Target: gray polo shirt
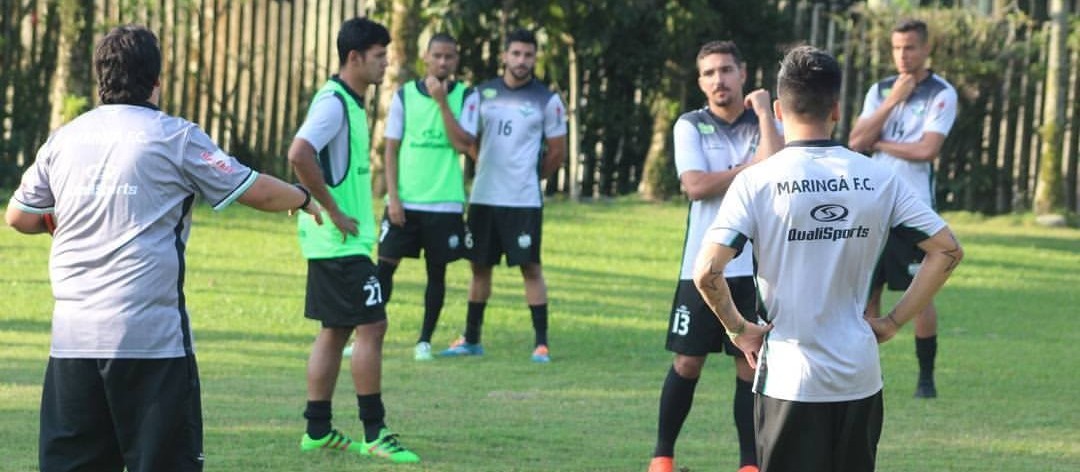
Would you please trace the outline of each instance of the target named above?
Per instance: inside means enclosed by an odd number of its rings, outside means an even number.
[[[184,299],[184,254],[191,224],[191,209],[197,194],[219,211],[248,190],[258,174],[223,152],[194,123],[170,116],[150,106],[104,105],[82,115],[55,132],[40,149],[32,166],[23,175],[21,185],[12,196],[11,204],[28,213],[54,213],[57,224],[50,255],[50,274],[54,297],[51,356],[58,358],[179,358],[194,351]]]

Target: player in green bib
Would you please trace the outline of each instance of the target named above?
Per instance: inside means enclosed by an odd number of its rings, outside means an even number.
[[[464,101],[470,90],[463,84],[449,79],[458,65],[457,44],[453,37],[440,32],[430,39],[424,56],[427,74],[424,78],[407,83],[394,95],[387,118],[384,157],[387,187],[387,207],[382,222],[379,244],[378,276],[386,300],[390,300],[394,273],[403,257],[418,258],[423,249],[427,276],[427,285],[424,298],[424,320],[414,355],[417,361],[432,360],[431,340],[444,303],[446,265],[463,256],[464,238],[463,214],[465,195],[460,154],[468,149],[470,141],[458,121]]]
[[[338,36],[339,71],[315,95],[307,115],[288,152],[288,157],[298,178],[325,209],[324,220],[334,223],[317,226],[308,218],[301,217],[298,224],[300,246],[308,264],[305,317],[321,321],[321,328],[314,342],[307,369],[306,431],[300,442],[301,450],[331,449],[384,458],[397,463],[420,461],[419,457],[401,445],[384,423],[385,412],[381,397],[381,373],[382,347],[387,325],[383,292],[370,257],[376,238],[370,183],[369,138],[363,95],[370,85],[381,83],[387,65],[386,46],[390,40],[386,27],[364,18],[353,18],[343,24]],[[355,332],[355,340],[350,367],[365,439],[356,442],[331,426],[331,400],[342,360],[342,349]]]

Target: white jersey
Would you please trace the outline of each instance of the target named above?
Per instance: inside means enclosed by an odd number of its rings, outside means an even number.
[[[931,132],[948,135],[955,120],[957,112],[957,94],[953,86],[936,74],[931,73],[928,77],[917,84],[915,89],[906,101],[894,107],[882,128],[881,139],[889,142],[912,143],[920,141],[926,132]],[[930,206],[934,208],[934,185],[933,166],[931,161],[916,162],[904,159],[880,151],[874,153],[873,157],[890,168],[910,185],[919,197]],[[893,76],[874,84],[867,93],[860,118],[867,118],[879,108],[891,91],[897,78]]]
[[[757,280],[766,312],[765,319],[774,324],[764,343],[755,381],[755,392],[777,399],[808,402],[837,402],[867,398],[883,388],[876,339],[863,315],[874,269],[891,229],[908,232],[914,240],[923,240],[945,228],[945,222],[887,167],[830,141],[789,142],[784,150],[737,175],[707,236],[706,241],[739,249],[747,239],[753,240],[758,265]]]
[[[511,207],[541,208],[542,202],[540,186],[541,151],[544,139],[563,136],[567,133],[565,109],[559,95],[547,89],[542,83],[535,79],[518,88],[509,88],[501,77],[479,84],[465,102],[461,122],[465,131],[480,140],[475,177],[470,196],[470,203]]]
[[[680,178],[685,172],[698,171],[707,173],[725,171],[750,162],[756,152],[760,139],[757,115],[750,109],[746,109],[733,123],[727,123],[713,115],[706,107],[681,115],[674,127],[674,148],[676,169]],[[680,271],[680,280],[692,280],[697,255],[704,235],[720,207],[724,195],[716,196],[690,202],[682,263]],[[731,262],[725,270],[725,277],[753,276],[753,261],[748,247],[744,253]]]

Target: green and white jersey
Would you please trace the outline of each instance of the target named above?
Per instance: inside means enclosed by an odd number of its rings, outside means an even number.
[[[149,105],[102,105],[84,114],[54,132],[38,152],[35,161],[23,175],[20,187],[14,192],[10,204],[28,213],[54,213],[58,225],[52,240],[49,267],[54,303],[50,356],[57,358],[128,358],[149,359],[182,357],[194,352],[184,291],[186,245],[191,227],[191,211],[198,194],[218,211],[229,205],[253,184],[258,174],[219,149],[202,130],[189,121],[166,114]]]
[[[894,107],[882,128],[881,139],[891,142],[904,143],[912,143],[920,141],[925,133],[934,132],[947,136],[955,120],[957,112],[957,94],[953,86],[939,76],[931,72],[929,76],[917,84],[915,89],[906,101]],[[880,151],[873,154],[874,158],[890,168],[910,185],[924,202],[934,208],[934,178],[932,161],[917,162],[904,159]],[[891,91],[897,78],[893,76],[872,85],[865,98],[861,118],[869,117],[879,108]]]
[[[479,84],[474,93],[465,101],[463,129],[480,140],[475,177],[470,197],[470,203],[509,207],[541,208],[542,204],[540,181],[541,152],[544,139],[563,136],[567,133],[565,109],[560,97],[535,79],[518,88],[509,88],[501,77]]]
[[[377,237],[372,198],[370,166],[370,147],[366,113],[363,107],[364,99],[336,76],[325,84],[312,101],[307,117],[295,137],[305,140],[317,150],[317,157],[327,189],[342,212],[356,220],[358,234],[343,239],[342,234],[331,221],[329,215],[323,212],[324,225],[317,225],[311,215],[301,214],[298,219],[298,230],[301,249],[305,259],[337,258],[356,255],[370,256]]]
[[[706,237],[706,241],[740,249],[751,239],[758,267],[757,282],[766,310],[765,319],[774,325],[764,342],[755,381],[755,391],[776,399],[807,402],[836,402],[867,398],[883,388],[877,342],[863,315],[870,290],[872,273],[891,230],[906,233],[911,241],[921,241],[943,229],[946,223],[888,167],[831,141],[792,141],[780,152],[740,173],[734,180]]]
[[[673,128],[675,163],[679,177],[688,171],[715,172],[725,171],[750,162],[756,152],[760,139],[760,133],[757,116],[752,109],[747,109],[732,123],[728,123],[712,114],[706,107],[681,115]],[[703,236],[714,218],[724,197],[720,195],[709,198],[691,201],[689,209],[680,280],[691,280]],[[725,277],[753,276],[753,263],[749,249],[731,262],[725,269]]]
[[[439,212],[462,213],[465,200],[464,181],[459,154],[453,147],[446,131],[438,104],[430,97],[423,80],[416,80],[405,85],[394,94],[388,113],[384,137],[400,141],[398,156],[398,195],[404,208],[411,210]],[[463,102],[471,90],[463,84],[451,81],[448,85],[447,101],[452,112],[461,124]]]

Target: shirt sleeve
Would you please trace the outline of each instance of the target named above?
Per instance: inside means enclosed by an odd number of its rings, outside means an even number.
[[[459,122],[465,132],[475,138],[478,134],[480,115],[479,111],[480,105],[479,93],[474,89],[465,99],[463,104],[461,116],[459,118]]]
[[[52,141],[51,137],[38,151],[34,162],[22,175],[20,185],[12,195],[11,202],[16,208],[27,213],[40,214],[52,213],[55,202],[55,197],[49,182],[48,170],[51,159],[50,145]]]
[[[929,111],[926,115],[926,120],[923,127],[924,132],[935,132],[947,136],[955,121],[957,113],[957,95],[955,89],[951,87],[947,87],[937,94],[931,102]]]
[[[311,144],[317,152],[323,149],[338,133],[341,128],[346,123],[345,108],[339,96],[335,93],[328,93],[319,97],[312,106],[306,119],[297,132],[296,137],[304,140]]]
[[[859,118],[868,118],[874,113],[881,104],[879,89],[879,84],[875,83],[868,91],[864,99],[862,111]]]
[[[689,171],[709,171],[699,132],[689,120],[679,118],[673,129],[675,163],[678,176]]]
[[[547,138],[561,137],[567,134],[567,121],[564,105],[559,94],[553,93],[545,106],[544,119],[544,133]]]
[[[894,234],[915,244],[928,238],[945,227],[946,223],[932,208],[919,198],[906,182],[901,179],[895,178],[889,183],[895,187],[893,213],[890,225]]]
[[[187,142],[182,151],[182,167],[185,178],[191,183],[199,194],[217,210],[223,209],[242,195],[254,182],[258,174],[221,150],[198,126],[192,126]]]
[[[475,89],[470,87],[463,92],[462,99],[462,107],[456,118],[459,125],[464,129],[465,125],[465,115],[466,105],[469,101],[475,94]]]
[[[736,176],[724,198],[714,220],[706,232],[704,238],[704,242],[724,245],[732,248],[741,253],[747,241],[752,240],[756,233],[756,226],[751,209],[750,172],[743,172]]]
[[[389,139],[402,140],[404,132],[404,115],[403,90],[400,90],[393,95],[386,121],[384,137]]]

